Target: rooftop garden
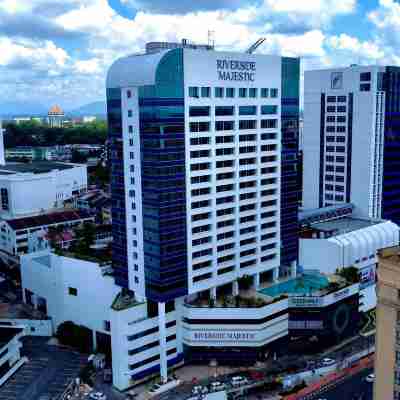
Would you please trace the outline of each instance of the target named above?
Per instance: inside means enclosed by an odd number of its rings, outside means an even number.
[[[117,295],[113,302],[111,306],[112,309],[116,311],[120,311],[128,309],[131,307],[141,304],[143,304],[143,302],[141,302],[137,301],[134,292],[130,290],[123,288]]]
[[[56,254],[68,257],[77,258],[86,261],[102,264],[107,264],[111,263],[111,246],[99,249],[95,249],[93,246],[95,241],[96,225],[92,223],[87,222],[75,228],[73,232],[74,239],[71,244],[67,249],[61,248],[60,243],[56,240],[60,234],[59,229],[55,228],[53,230],[49,230],[48,234],[51,247],[53,248]]]

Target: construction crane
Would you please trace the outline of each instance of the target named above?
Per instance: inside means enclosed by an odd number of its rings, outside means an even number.
[[[246,50],[247,55],[248,54],[252,54],[259,46],[265,42],[266,38],[262,37],[263,38],[260,38]]]

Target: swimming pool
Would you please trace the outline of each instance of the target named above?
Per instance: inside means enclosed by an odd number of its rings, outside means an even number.
[[[328,286],[329,282],[326,276],[316,273],[306,273],[294,279],[289,280],[260,290],[259,292],[262,294],[273,297],[276,297],[283,294],[294,294],[303,295],[312,294],[312,293]]]

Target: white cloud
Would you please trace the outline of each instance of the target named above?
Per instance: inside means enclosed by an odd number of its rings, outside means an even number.
[[[223,10],[188,12],[179,15],[154,13],[143,10],[137,12],[134,18],[128,19],[117,14],[109,5],[107,0],[63,0],[63,7],[55,9],[52,17],[42,16],[64,31],[83,35],[85,42],[76,41],[74,47],[64,47],[56,40],[33,40],[0,36],[0,67],[8,68],[9,76],[13,70],[17,80],[24,89],[31,87],[30,93],[47,98],[61,96],[68,104],[78,99],[81,103],[104,97],[104,84],[107,68],[118,57],[143,50],[146,42],[157,40],[175,41],[187,38],[198,43],[206,43],[208,30],[214,30],[217,49],[243,51],[260,37],[266,37],[265,42],[257,52],[304,57],[303,68],[316,68],[340,64],[348,65],[352,62],[381,62],[389,60],[396,63],[400,60],[391,54],[396,54],[388,44],[387,36],[379,35],[368,41],[339,32],[332,37],[327,28],[337,16],[351,14],[356,10],[357,0],[265,0],[257,6],[255,1],[234,10]],[[398,33],[400,24],[400,5],[392,0],[381,0],[379,8],[368,16],[369,20],[381,31]],[[59,0],[0,0],[0,12],[19,14],[34,13],[37,8],[47,9],[50,3],[59,4]],[[12,79],[5,80],[0,78],[0,90],[4,93],[14,94]],[[29,80],[31,71],[38,71],[34,80]],[[31,66],[24,69],[20,65]]]
[[[362,42],[358,38],[350,36],[346,34],[342,34],[338,36],[333,36],[328,39],[327,44],[334,50],[347,52],[351,53],[355,57],[360,57],[369,60],[373,62],[384,57],[384,51],[380,48],[378,44],[370,41],[366,41]]]
[[[376,25],[379,29],[385,29],[389,28],[400,32],[400,4],[392,0],[380,0],[378,8],[368,14],[369,20]]]
[[[264,0],[264,6],[274,12],[279,12],[303,14],[324,14],[334,16],[340,14],[347,14],[353,12],[356,6],[356,0],[308,0],[303,2],[292,0]]]
[[[100,73],[102,69],[101,68],[100,63],[98,59],[92,58],[94,59],[86,60],[79,60],[75,62],[74,67],[77,73],[84,74],[95,74]]]
[[[26,40],[24,41],[15,41],[5,37],[0,38],[0,52],[1,56],[0,61],[0,66],[6,66],[14,64],[25,64],[29,65],[33,68],[44,69],[54,67],[60,68],[64,67],[69,59],[67,52],[63,49],[57,46],[51,41],[46,41],[42,43],[37,43]]]

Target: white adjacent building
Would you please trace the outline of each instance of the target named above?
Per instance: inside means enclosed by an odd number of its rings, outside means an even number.
[[[355,206],[354,211],[355,216],[387,219],[400,224],[400,181],[398,176],[400,149],[400,129],[396,120],[400,107],[397,100],[400,89],[397,83],[400,71],[397,67],[353,65],[349,67],[305,72],[304,106],[303,171],[303,204],[306,209],[313,209],[338,204],[351,203]]]
[[[71,201],[81,193],[86,191],[87,187],[87,169],[85,165],[56,162],[42,161],[28,163],[16,163],[10,162],[0,166],[0,218],[5,219],[17,218],[42,213],[49,210],[64,207],[65,201]]]
[[[362,296],[360,303],[360,311],[364,312],[376,307],[376,270],[378,259],[377,254],[379,250],[399,244],[399,227],[392,222],[379,219],[363,218],[355,217],[348,213],[345,216],[346,206],[340,207],[328,207],[300,214],[300,222],[303,227],[299,238],[299,265],[306,270],[317,270],[325,274],[332,274],[344,268],[353,267],[359,269],[360,283],[360,292]]]

